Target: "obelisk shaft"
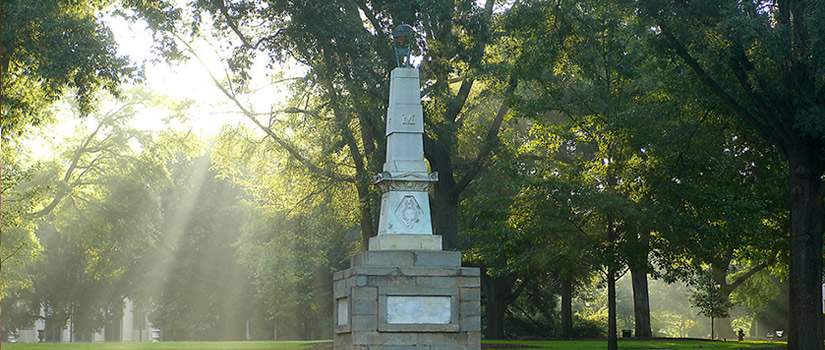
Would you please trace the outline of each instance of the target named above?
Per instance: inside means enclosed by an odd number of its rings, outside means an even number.
[[[382,189],[381,208],[379,222],[378,235],[370,240],[370,250],[395,250],[399,249],[428,250],[441,250],[441,237],[432,235],[432,225],[428,191],[432,183],[437,181],[437,173],[430,174],[423,154],[423,111],[420,99],[420,89],[418,68],[398,67],[391,72],[390,95],[386,126],[387,144],[386,161],[381,174],[375,176],[374,183]]]

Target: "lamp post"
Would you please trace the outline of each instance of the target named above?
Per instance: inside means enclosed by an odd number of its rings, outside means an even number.
[[[718,305],[717,304],[718,290],[721,286],[717,283],[713,284],[713,293],[711,307],[711,335],[710,339],[715,341],[714,330],[715,330],[714,325],[714,320]]]
[[[411,54],[411,39],[414,37],[415,33],[412,27],[406,24],[401,24],[393,30],[392,34],[397,63],[398,67],[405,67],[410,68],[411,66],[410,58]]]

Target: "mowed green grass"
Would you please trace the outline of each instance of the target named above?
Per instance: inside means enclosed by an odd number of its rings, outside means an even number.
[[[22,344],[2,343],[2,350],[114,350],[298,350],[312,348],[312,343],[307,341],[245,341],[243,342],[174,342],[140,343],[62,343]]]
[[[744,341],[740,342],[736,341],[723,342],[719,341],[685,340],[618,340],[619,349],[658,349],[681,350],[693,349],[712,350],[753,349],[776,347],[785,345],[785,342]],[[485,341],[486,344],[519,344],[539,347],[549,349],[598,350],[603,350],[607,348],[607,341],[579,340],[551,340],[549,341]]]
[[[19,344],[6,343],[2,344],[3,350],[144,350],[298,350],[311,348],[313,343],[305,341],[277,342],[171,342],[149,343],[73,343]],[[772,342],[756,342],[752,341],[738,342],[714,342],[694,340],[652,340],[648,341],[636,340],[620,340],[619,349],[658,349],[681,350],[693,349],[714,350],[753,349],[781,346],[786,343]],[[602,350],[606,348],[606,341],[549,340],[551,341],[484,341],[488,346],[496,344],[509,344],[508,349],[513,349],[511,343],[550,349],[593,350]]]

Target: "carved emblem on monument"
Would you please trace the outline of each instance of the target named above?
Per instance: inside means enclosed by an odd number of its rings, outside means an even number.
[[[423,214],[423,212],[413,195],[405,195],[402,199],[399,205],[395,211],[395,216],[399,219],[406,229],[413,229],[420,219]]]

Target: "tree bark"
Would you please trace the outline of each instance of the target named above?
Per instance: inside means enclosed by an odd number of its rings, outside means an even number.
[[[630,270],[632,283],[634,304],[634,318],[635,324],[634,337],[652,337],[652,332],[650,322],[650,310],[647,275],[646,269],[642,269],[637,266],[632,266]]]
[[[572,277],[566,277],[562,279],[561,294],[561,335],[564,337],[574,337],[572,310],[573,282]]]
[[[435,234],[442,235],[443,250],[455,250],[460,249],[458,239],[458,198],[451,193],[451,187],[446,182],[444,186],[440,186],[441,178],[438,183],[435,185],[436,189],[433,193],[431,204],[432,210],[431,211]],[[439,170],[439,177],[443,173]]]
[[[787,151],[789,166],[789,186],[791,226],[789,279],[790,295],[790,313],[788,335],[788,350],[823,349],[822,288],[822,263],[823,221],[825,221],[825,209],[823,209],[823,197],[825,197],[825,187],[821,178],[823,166],[821,156],[816,150],[822,148],[798,146]]]
[[[648,256],[650,249],[649,244],[650,236],[650,232],[646,230],[641,230],[637,236],[638,240],[637,245],[632,252],[633,256],[629,264],[633,291],[634,309],[634,336],[639,337],[652,337],[652,330],[650,324],[650,307],[647,276],[648,270]]]
[[[713,278],[714,284],[718,286],[717,292],[721,295],[729,297],[733,289],[727,282],[728,265],[731,263],[729,258],[724,261],[716,262],[711,263],[711,271]],[[734,339],[736,335],[731,326],[731,321],[729,317],[722,318],[716,318],[713,325],[713,334],[720,339]]]
[[[616,289],[615,285],[617,272],[614,261],[608,264],[607,278],[608,294],[608,350],[618,350],[617,325],[616,294]]]
[[[486,327],[482,330],[486,339],[500,339],[504,338],[504,319],[507,307],[512,297],[511,292],[516,281],[516,276],[492,277],[485,273],[482,268],[481,281],[481,287],[484,298]]]
[[[453,192],[456,184],[451,155],[442,144],[425,136],[424,139],[424,152],[432,170],[438,172],[439,176],[439,181],[435,183],[431,198],[431,210],[434,233],[442,236],[443,250],[449,250],[458,249],[458,219],[457,217],[458,195]]]
[[[608,350],[618,350],[617,318],[616,297],[616,287],[615,285],[617,273],[617,266],[615,246],[617,237],[612,217],[608,216],[607,234],[608,248],[607,276],[608,298]]]

